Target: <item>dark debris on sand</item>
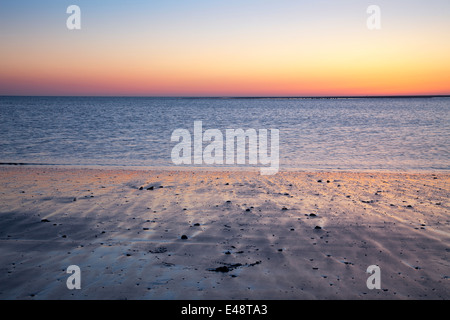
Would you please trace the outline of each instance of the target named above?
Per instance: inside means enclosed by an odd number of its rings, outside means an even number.
[[[237,268],[244,267],[249,267],[260,264],[262,262],[260,261],[256,261],[255,263],[245,264],[238,263],[232,264],[223,263],[223,265],[215,268],[209,268],[206,270],[210,271],[219,272],[225,273],[233,270]]]

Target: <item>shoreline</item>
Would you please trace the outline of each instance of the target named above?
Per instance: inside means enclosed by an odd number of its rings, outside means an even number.
[[[211,172],[260,172],[260,168],[271,168],[267,166],[258,167],[230,166],[183,166],[170,165],[164,166],[147,166],[125,165],[113,165],[59,164],[45,164],[10,162],[0,162],[0,168],[50,168],[72,170],[83,170],[87,169],[94,170],[109,170],[138,171],[164,171],[183,172],[188,171]],[[333,168],[323,169],[316,169],[297,167],[287,167],[283,168],[279,168],[277,173],[295,172],[312,173],[391,173],[398,174],[402,173],[409,174],[450,174],[450,169],[337,169]]]
[[[450,191],[450,173],[320,172],[283,171],[271,176],[261,176],[259,172],[182,170],[141,170],[0,166],[0,255],[0,299],[191,299],[195,300],[236,299],[450,299],[450,206],[448,202]],[[82,275],[81,290],[69,290],[66,286],[68,265],[79,265]],[[378,265],[381,270],[381,289],[368,289],[365,282],[370,275],[365,271],[369,265]]]

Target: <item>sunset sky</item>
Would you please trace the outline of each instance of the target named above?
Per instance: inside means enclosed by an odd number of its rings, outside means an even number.
[[[2,1],[0,3],[0,95],[100,95],[151,96],[290,96],[405,95],[450,94],[450,0],[415,1],[409,0],[340,0],[317,1],[287,0],[213,0],[105,1],[101,0],[71,1]],[[66,26],[67,6],[77,4],[81,10],[81,30],[69,30]],[[369,30],[366,25],[368,5],[377,4],[381,9],[381,30]]]

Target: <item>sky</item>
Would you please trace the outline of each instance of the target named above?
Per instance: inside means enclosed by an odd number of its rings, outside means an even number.
[[[40,1],[0,0],[0,95],[177,96],[342,96],[381,95],[431,95],[450,94],[450,1],[446,0],[338,0],[270,0],[130,0]],[[65,22],[72,15],[65,12],[70,5],[78,5],[81,11],[81,30],[69,30]],[[370,30],[367,26],[369,4],[380,7],[380,29]]]

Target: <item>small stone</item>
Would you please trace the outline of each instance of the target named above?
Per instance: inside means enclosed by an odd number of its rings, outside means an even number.
[[[195,223],[194,226],[200,226],[200,224],[199,223]]]
[[[148,190],[153,190],[154,188],[155,187],[151,186],[146,189]]]
[[[323,228],[319,226],[314,226],[316,227],[313,229],[319,230]]]
[[[316,217],[317,215],[313,213],[310,213],[309,216],[312,217]]]
[[[228,272],[231,270],[226,266],[220,266],[222,267],[218,267],[214,269],[214,271],[219,272],[225,272],[223,273]]]
[[[51,222],[47,219],[42,219],[41,222]]]
[[[185,235],[182,235],[181,238],[182,240],[186,240],[189,238]]]
[[[143,190],[143,189],[142,185],[139,189],[139,190]]]

